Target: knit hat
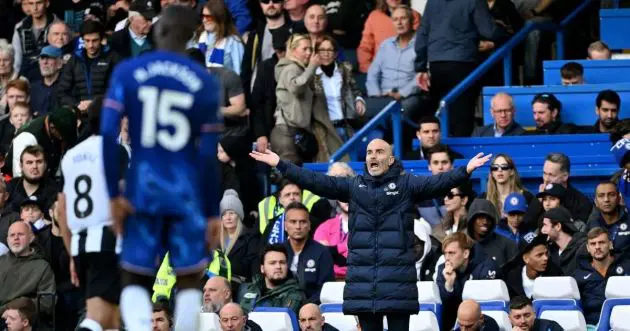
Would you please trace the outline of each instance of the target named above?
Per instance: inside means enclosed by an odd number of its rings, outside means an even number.
[[[241,220],[245,219],[244,218],[244,214],[242,202],[240,201],[238,193],[233,189],[227,189],[224,193],[222,200],[220,202],[220,213],[222,216],[226,210],[231,210],[237,213]]]
[[[67,107],[61,107],[56,109],[48,115],[50,121],[59,132],[61,135],[63,140],[68,143],[73,144],[77,138],[77,117],[74,111]]]

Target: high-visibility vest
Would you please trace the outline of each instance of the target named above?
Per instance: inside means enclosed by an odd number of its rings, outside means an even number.
[[[284,212],[284,208],[278,204],[275,194],[267,197],[260,201],[258,205],[259,223],[259,230],[261,234],[263,234],[270,220],[271,220],[282,214]],[[307,190],[302,190],[302,202],[310,212],[314,204],[322,198]]]
[[[156,276],[156,279],[154,283],[152,300],[154,303],[161,297],[169,300],[171,296],[172,290],[176,282],[176,276],[172,268],[168,259],[168,252],[164,258]],[[207,277],[220,276],[224,277],[230,282],[232,273],[231,268],[231,263],[228,258],[222,250],[216,249],[213,253],[213,258],[206,271]]]

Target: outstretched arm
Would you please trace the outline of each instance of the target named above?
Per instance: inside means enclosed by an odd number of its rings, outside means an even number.
[[[268,149],[263,153],[252,151],[249,155],[258,161],[277,168],[285,177],[299,185],[303,188],[309,190],[318,195],[331,199],[345,201],[349,201],[350,180],[346,178],[329,176],[309,170],[309,169],[299,167],[289,162],[282,161],[277,154]]]

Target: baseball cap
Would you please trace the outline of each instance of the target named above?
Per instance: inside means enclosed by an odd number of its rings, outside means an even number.
[[[624,138],[616,142],[614,146],[610,150],[613,154],[617,162],[620,167],[624,167],[630,157],[630,143],[630,139]]]
[[[546,196],[550,196],[558,198],[562,200],[564,197],[566,193],[566,188],[559,184],[554,183],[550,183],[545,186],[544,190],[538,193],[536,197],[538,198],[542,198]]]
[[[148,20],[152,20],[157,14],[154,6],[152,0],[137,0],[132,2],[129,8],[129,17],[133,16],[133,12],[138,13]]]
[[[504,208],[504,212],[509,214],[515,212],[526,213],[528,206],[527,202],[525,198],[522,194],[515,192],[508,194],[503,204]]]
[[[43,213],[44,211],[44,209],[43,202],[36,197],[35,196],[31,196],[33,197],[27,198],[20,203],[20,209],[21,209],[26,206],[33,205],[37,206]]]
[[[48,46],[43,47],[40,53],[40,57],[56,58],[60,58],[64,55],[61,49],[50,45]]]
[[[540,235],[535,236],[527,245],[522,248],[520,254],[521,256],[528,253],[534,249],[536,247],[542,245],[547,246],[548,244],[548,240],[547,236],[543,234],[538,234]]]
[[[578,232],[578,230],[573,223],[570,212],[565,208],[560,206],[560,207],[553,208],[545,212],[543,218],[547,218],[554,221],[561,223],[563,231],[570,234]]]
[[[103,24],[105,23],[106,19],[106,12],[102,4],[101,4],[97,2],[93,2],[85,9],[84,13],[84,17],[86,17],[89,15],[93,16],[98,21]]]

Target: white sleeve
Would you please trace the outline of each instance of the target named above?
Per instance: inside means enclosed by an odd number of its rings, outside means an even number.
[[[127,18],[124,19],[118,22],[115,26],[115,32],[122,30],[126,27],[128,20]]]
[[[12,167],[13,177],[17,177],[22,175],[20,164],[20,157],[24,149],[28,146],[33,145],[37,145],[37,141],[36,137],[32,134],[28,132],[23,132],[14,138],[12,144],[13,144]]]
[[[4,255],[9,252],[9,249],[2,243],[0,243],[0,256]]]
[[[19,73],[20,71],[23,58],[22,49],[22,42],[19,34],[17,30],[15,28],[12,40],[12,45],[14,49],[14,68],[15,72]]]

